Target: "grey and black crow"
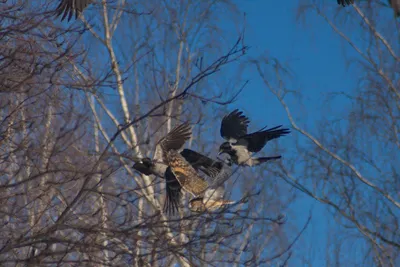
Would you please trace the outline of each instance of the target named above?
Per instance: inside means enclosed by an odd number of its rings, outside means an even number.
[[[92,0],[61,0],[61,1],[57,8],[56,9],[56,17],[58,17],[62,15],[61,21],[63,21],[67,16],[67,21],[70,21],[73,16],[75,15],[75,19],[79,18],[78,17],[89,4],[92,3]]]
[[[237,165],[248,166],[255,166],[267,161],[282,158],[280,156],[253,158],[252,154],[260,151],[265,146],[267,142],[273,139],[278,138],[291,132],[286,128],[281,128],[283,125],[264,130],[266,127],[256,132],[247,135],[247,128],[250,120],[240,111],[236,109],[222,119],[220,131],[222,137],[228,141],[220,145],[219,154],[227,153],[230,157],[230,160]]]

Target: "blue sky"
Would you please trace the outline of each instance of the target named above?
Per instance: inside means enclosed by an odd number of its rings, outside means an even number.
[[[343,52],[350,56],[352,52],[347,44],[343,43],[324,20],[313,12],[308,16],[305,25],[295,20],[299,1],[236,0],[241,11],[246,12],[246,44],[251,46],[250,55],[256,57],[262,54],[277,58],[280,62],[289,64],[293,76],[290,84],[293,88],[302,92],[304,109],[293,99],[289,103],[293,105],[300,126],[307,126],[308,130],[315,133],[315,121],[322,119],[323,113],[317,111],[324,108],[323,100],[327,97],[328,92],[350,91],[356,84],[358,76],[357,70],[346,68]],[[300,230],[304,224],[311,208],[313,216],[312,222],[294,250],[295,254],[289,266],[301,266],[305,263],[297,258],[303,253],[310,261],[310,266],[325,266],[327,249],[327,229],[334,225],[333,217],[327,212],[326,207],[300,193],[300,197],[292,207],[297,226]],[[289,125],[286,114],[274,96],[267,89],[256,72],[248,70],[243,76],[249,79],[250,83],[237,102],[232,104],[232,108],[241,108],[259,126],[266,124],[273,126],[279,124]],[[335,102],[338,106],[330,107],[339,111],[348,105],[347,100],[338,98]],[[328,4],[332,12],[336,12],[338,7],[335,0]],[[281,145],[286,144],[282,139]]]

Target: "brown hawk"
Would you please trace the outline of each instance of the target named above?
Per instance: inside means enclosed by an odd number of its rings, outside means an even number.
[[[180,153],[175,150],[172,149],[168,150],[164,150],[163,154],[164,160],[168,166],[165,173],[166,185],[166,199],[164,209],[168,212],[173,213],[178,210],[178,206],[180,198],[180,193],[182,188],[189,193],[195,198],[201,197],[200,198],[210,203],[214,202],[221,201],[223,197],[224,191],[223,183],[230,177],[231,172],[226,169],[228,168],[224,163],[215,161],[203,155],[192,150],[185,150]],[[211,178],[209,182],[202,178],[197,171],[199,169]]]
[[[199,153],[189,149],[184,149],[180,152],[184,144],[191,136],[191,127],[185,123],[176,127],[172,130],[164,137],[158,141],[156,147],[153,159],[148,158],[144,158],[133,165],[133,168],[145,175],[154,175],[165,178],[166,184],[166,198],[164,204],[164,211],[174,214],[178,209],[181,196],[181,189],[183,189],[194,197],[206,197],[215,200],[222,198],[224,193],[223,184],[230,176],[230,172],[225,164],[221,162],[213,160]],[[210,183],[201,177],[198,172],[199,170],[211,178]]]

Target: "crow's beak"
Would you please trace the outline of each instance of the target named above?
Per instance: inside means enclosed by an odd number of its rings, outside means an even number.
[[[142,159],[137,157],[133,157],[131,158],[134,163],[132,167],[132,168],[137,169],[141,167],[138,167],[142,165]]]

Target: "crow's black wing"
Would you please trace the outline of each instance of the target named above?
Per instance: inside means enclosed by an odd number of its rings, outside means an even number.
[[[56,9],[56,15],[57,17],[63,14],[61,20],[62,22],[68,15],[67,21],[71,21],[70,20],[75,13],[75,20],[79,15],[92,1],[93,0],[61,0],[61,1],[57,8]]]
[[[222,119],[220,131],[221,137],[229,141],[233,139],[237,140],[240,137],[247,134],[247,128],[250,121],[249,120],[243,113],[237,109],[236,109],[227,115]]]
[[[184,157],[186,161],[192,165],[194,169],[199,170],[200,170],[208,176],[212,178],[215,178],[219,173],[223,166],[223,163],[212,159],[195,151],[188,149],[184,149],[180,154]]]
[[[258,152],[264,147],[267,142],[273,139],[278,138],[287,134],[290,133],[290,130],[286,128],[278,129],[283,126],[281,125],[262,131],[254,132],[254,133],[243,136],[238,142],[239,145],[245,145],[250,152]]]
[[[180,184],[171,170],[171,166],[166,169],[165,175],[166,187],[166,196],[164,204],[164,211],[165,211],[169,214],[175,214],[178,210],[181,194],[181,186]]]
[[[354,0],[337,0],[337,3],[340,5],[344,6],[349,5],[354,3]]]

